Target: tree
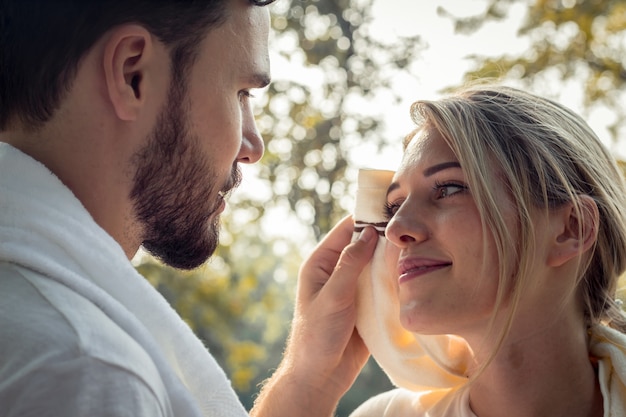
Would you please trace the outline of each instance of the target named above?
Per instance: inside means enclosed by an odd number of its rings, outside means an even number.
[[[350,165],[350,149],[355,143],[366,141],[383,145],[378,133],[382,123],[380,114],[361,114],[354,103],[372,102],[381,94],[388,92],[390,80],[419,55],[422,45],[416,37],[391,44],[381,43],[370,36],[368,29],[372,0],[280,1],[272,8],[274,33],[271,43],[282,65],[294,69],[298,75],[276,79],[270,86],[264,102],[259,107],[259,123],[267,145],[267,151],[259,168],[261,177],[266,179],[274,195],[273,205],[285,204],[312,230],[316,240],[344,215],[352,210],[352,193],[357,172]]]
[[[574,97],[581,96],[580,111],[587,116],[600,111],[606,119],[609,133],[614,141],[624,134],[626,127],[626,62],[624,58],[626,53],[626,3],[621,0],[535,0],[530,3],[525,0],[486,0],[484,13],[468,18],[456,19],[453,14],[441,9],[441,13],[455,19],[458,31],[469,34],[483,26],[487,21],[505,17],[513,4],[528,4],[526,16],[518,34],[529,39],[529,49],[520,56],[474,57],[476,68],[466,74],[466,80],[489,77],[518,81],[523,86],[558,98],[567,103]]]
[[[302,255],[302,242],[315,242],[343,216],[353,210],[356,172],[351,163],[350,150],[354,144],[366,141],[384,146],[379,133],[383,125],[381,113],[362,114],[355,104],[374,102],[383,94],[385,101],[399,99],[389,94],[391,81],[419,56],[423,46],[418,37],[406,38],[401,42],[387,43],[376,40],[370,33],[372,0],[284,0],[272,6],[272,33],[271,48],[277,53],[273,65],[290,68],[290,72],[274,74],[274,80],[259,103],[258,122],[268,150],[260,164],[256,166],[257,174],[272,198],[264,200],[249,195],[236,203],[238,207],[248,207],[268,217],[271,211],[279,210],[287,218],[295,218],[307,228],[283,238],[295,242],[291,256]],[[336,415],[347,415],[360,403],[371,396],[392,387],[387,378],[374,363],[370,363],[340,404]]]

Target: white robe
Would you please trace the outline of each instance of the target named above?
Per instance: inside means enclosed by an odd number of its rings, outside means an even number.
[[[200,341],[160,294],[132,267],[121,247],[99,226],[69,189],[43,165],[5,143],[0,143],[0,292],[0,416],[46,415],[135,416],[139,415],[241,417],[247,415],[223,371]],[[63,410],[64,414],[53,414],[54,409]],[[117,394],[121,403],[116,405],[114,399]],[[28,302],[37,303],[31,310]]]

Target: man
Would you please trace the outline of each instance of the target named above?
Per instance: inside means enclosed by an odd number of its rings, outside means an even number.
[[[249,101],[250,90],[264,86],[270,81],[267,45],[270,18],[262,0],[179,1],[2,0],[0,12],[0,416],[242,416],[246,414],[226,378],[208,352],[161,297],[134,270],[128,261],[141,245],[171,266],[194,269],[210,256],[218,243],[218,220],[228,192],[239,183],[239,164],[259,161],[264,146],[255,124]],[[368,356],[354,329],[354,295],[355,278],[373,249],[371,232],[344,250],[352,231],[348,218],[321,245],[302,269],[298,303],[291,337],[282,365],[265,387],[253,413],[259,417],[330,415]]]

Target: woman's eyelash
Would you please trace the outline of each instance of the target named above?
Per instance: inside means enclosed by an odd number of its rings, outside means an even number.
[[[465,184],[456,182],[446,182],[444,183],[436,182],[433,188],[436,194],[436,199],[446,198],[450,197],[459,193],[467,192],[468,188]]]
[[[457,182],[452,182],[436,182],[432,188],[435,193],[435,199],[439,199],[448,198],[458,194],[467,192],[468,188],[465,184]],[[384,203],[383,214],[386,220],[389,221],[397,213],[403,202],[397,200]]]
[[[401,205],[401,203],[395,202],[385,202],[383,210],[383,214],[386,220],[389,221],[395,214]]]

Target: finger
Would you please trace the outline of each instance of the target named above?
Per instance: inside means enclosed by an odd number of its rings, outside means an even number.
[[[365,364],[370,355],[369,350],[359,334],[355,327],[352,334],[346,351],[348,351],[353,361],[351,365],[355,367],[355,369],[360,370]]]
[[[327,274],[331,274],[344,248],[351,241],[354,229],[354,222],[351,216],[347,216],[342,219],[324,238],[317,246],[315,250],[307,261],[307,264],[311,264],[311,267],[316,267],[324,269]]]
[[[375,249],[378,236],[377,232],[371,227],[366,227],[361,233],[357,240],[345,247],[340,256],[335,268],[323,290],[337,295],[341,298],[350,303],[353,301],[356,289],[356,282],[365,265],[369,262]]]
[[[354,221],[352,216],[346,216],[332,228],[332,230],[325,236],[320,245],[332,250],[336,250],[339,254],[352,238],[354,230]]]
[[[300,290],[307,294],[317,293],[320,287],[324,285],[334,270],[341,254],[346,245],[350,243],[353,231],[353,222],[352,218],[348,216],[338,223],[316,247],[309,257],[302,265],[300,269]]]

